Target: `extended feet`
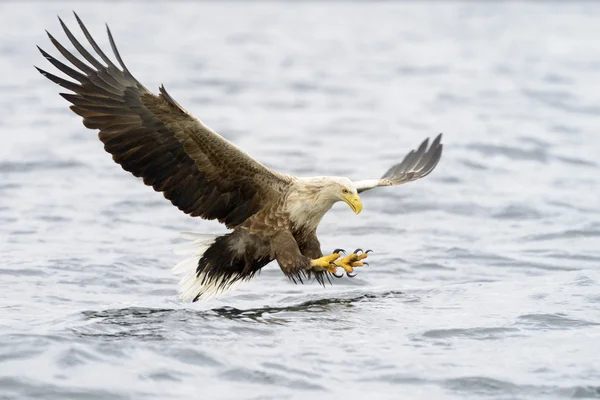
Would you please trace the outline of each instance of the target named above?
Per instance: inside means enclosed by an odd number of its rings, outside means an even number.
[[[361,261],[367,257],[369,252],[372,252],[372,250],[363,251],[362,249],[357,249],[351,254],[346,257],[340,259],[341,254],[346,252],[342,249],[336,249],[332,254],[311,260],[311,268],[321,270],[328,271],[338,278],[342,278],[343,274],[337,275],[337,267],[343,268],[347,276],[352,278],[356,275],[352,273],[356,267],[368,266],[369,264]]]
[[[353,253],[344,258],[338,259],[334,262],[336,266],[342,267],[346,273],[347,276],[351,278],[357,275],[352,273],[356,267],[368,266],[369,264],[361,261],[368,257],[368,253],[373,251],[371,250],[364,251],[361,249],[356,249]],[[339,276],[334,274],[337,277],[341,277],[342,275]]]

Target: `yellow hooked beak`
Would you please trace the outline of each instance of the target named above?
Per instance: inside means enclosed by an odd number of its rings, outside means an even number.
[[[362,210],[362,202],[360,198],[357,194],[349,193],[348,194],[344,194],[342,198],[350,207],[355,213],[355,214],[359,214]]]

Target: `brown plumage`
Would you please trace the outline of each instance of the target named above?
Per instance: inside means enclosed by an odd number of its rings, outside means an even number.
[[[59,18],[60,23],[68,39],[86,62],[79,59],[48,33],[51,42],[71,66],[66,65],[38,47],[43,56],[57,69],[73,80],[64,79],[36,67],[42,75],[73,93],[60,93],[71,104],[70,109],[83,118],[83,124],[90,129],[97,129],[105,149],[122,168],[141,178],[145,184],[162,193],[174,205],[186,214],[220,222],[234,231],[221,237],[192,236],[195,241],[194,256],[174,268],[187,275],[182,279],[181,298],[195,300],[212,296],[240,281],[249,279],[267,263],[276,259],[287,276],[296,282],[314,276],[321,284],[328,280],[336,265],[348,270],[355,264],[341,265],[324,259],[315,231],[322,217],[336,201],[345,200],[357,214],[363,206],[356,193],[378,186],[396,185],[420,178],[431,172],[441,157],[441,134],[428,149],[428,140],[407,156],[403,162],[391,168],[381,180],[352,182],[346,178],[328,177],[300,178],[278,173],[268,168],[213,131],[177,103],[161,85],[158,95],[151,93],[126,68],[107,25],[108,38],[119,67],[98,46],[79,17],[75,16],[82,31],[97,56],[87,51]]]

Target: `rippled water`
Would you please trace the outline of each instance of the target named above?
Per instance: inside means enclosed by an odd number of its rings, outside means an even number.
[[[600,78],[600,6],[593,3],[460,4],[260,3],[33,3],[0,4],[0,132],[0,399],[281,399],[314,397],[326,399],[469,398],[520,399],[600,397]],[[363,195],[364,211],[358,218],[344,205],[334,206],[318,231],[324,248],[374,248],[370,263],[355,279],[337,279],[331,287],[292,285],[272,263],[255,280],[223,298],[202,304],[182,304],[176,300],[177,279],[169,270],[180,259],[172,253],[180,231],[223,232],[221,225],[184,216],[157,194],[114,164],[93,132],[86,129],[58,95],[59,89],[35,72],[32,63],[52,70],[35,48],[35,43],[51,51],[44,28],[63,40],[56,14],[75,27],[70,11],[75,8],[102,45],[107,45],[103,23],[109,22],[129,69],[150,89],[164,83],[172,95],[211,126],[274,169],[301,175],[346,175],[355,179],[375,178],[424,138],[444,131],[445,153],[437,169],[427,179],[398,188],[381,189]]]

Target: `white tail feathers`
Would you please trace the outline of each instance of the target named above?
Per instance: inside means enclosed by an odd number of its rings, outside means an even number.
[[[177,247],[173,250],[175,254],[181,255],[186,254],[192,254],[201,257],[208,248],[215,240],[219,235],[211,234],[204,234],[189,232],[182,232],[180,235],[183,239],[193,241],[190,243],[186,243],[182,245]],[[174,274],[178,274],[177,270],[177,265],[173,269]]]
[[[224,279],[215,278],[205,281],[205,274],[202,273],[197,277],[197,268],[200,260],[205,252],[214,242],[219,235],[184,232],[180,237],[192,241],[174,249],[175,254],[192,254],[192,256],[183,260],[173,267],[172,272],[176,275],[182,275],[179,285],[179,298],[183,301],[198,300],[208,300],[237,287],[241,282],[241,280],[236,280],[232,283],[227,284],[227,281],[235,280],[235,276]]]

